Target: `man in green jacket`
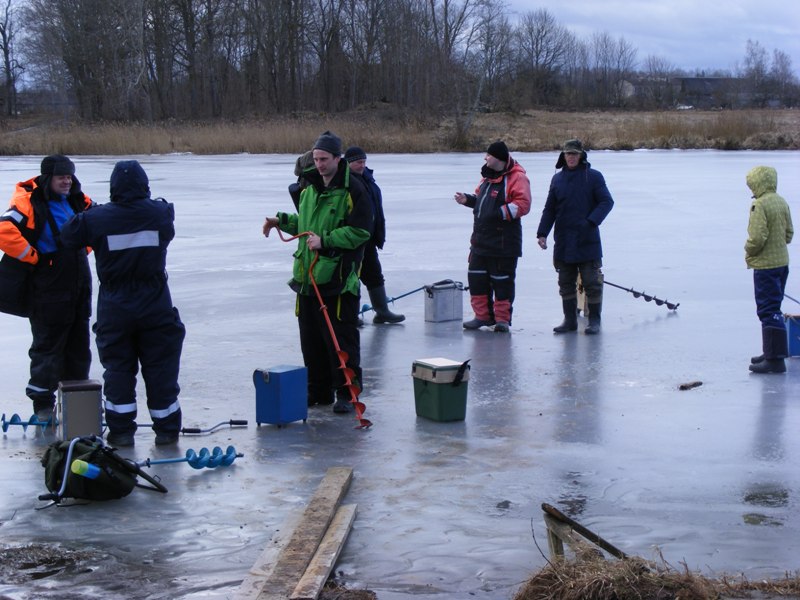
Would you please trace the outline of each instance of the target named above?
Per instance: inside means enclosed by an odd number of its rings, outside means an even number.
[[[787,246],[793,238],[793,226],[789,207],[786,201],[777,193],[777,172],[773,167],[759,166],[748,171],[746,182],[753,194],[748,225],[748,238],[745,245],[745,256],[747,267],[754,270],[754,291],[758,317],[762,325],[762,354],[751,359],[750,371],[757,373],[783,373],[786,369],[784,360],[788,354],[788,342],[784,318],[781,307],[789,271],[789,256]]]
[[[361,390],[360,342],[358,319],[360,296],[359,272],[363,256],[364,244],[372,234],[374,218],[369,196],[359,179],[352,176],[347,162],[341,160],[342,140],[327,130],[316,141],[313,148],[313,158],[316,169],[303,172],[309,185],[301,191],[297,214],[278,212],[275,217],[267,217],[263,227],[265,237],[275,227],[291,235],[308,234],[299,238],[290,286],[297,294],[296,314],[298,318],[301,348],[308,373],[308,405],[334,403],[333,412],[346,413],[352,410],[350,389],[340,368],[339,357],[311,281],[310,269],[317,253],[319,257],[313,268],[313,277],[319,289],[340,348],[347,354],[346,367],[356,376],[353,382],[357,391]]]

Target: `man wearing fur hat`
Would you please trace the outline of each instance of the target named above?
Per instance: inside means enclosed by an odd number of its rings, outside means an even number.
[[[474,221],[469,254],[468,277],[471,304],[475,318],[462,324],[465,329],[474,330],[484,326],[494,326],[494,332],[508,332],[511,322],[515,289],[515,278],[518,259],[522,253],[522,229],[520,219],[529,212],[531,203],[530,183],[524,168],[510,156],[508,148],[503,141],[496,141],[488,147],[481,172],[482,178],[474,194],[459,192],[454,195],[455,202],[473,209]]]
[[[347,162],[341,160],[342,151],[341,140],[329,130],[320,135],[313,147],[313,158],[316,169],[307,169],[302,174],[309,184],[300,192],[297,214],[280,212],[274,217],[267,217],[262,229],[266,237],[274,227],[291,235],[311,232],[298,240],[290,286],[297,294],[296,312],[299,324],[301,348],[308,373],[308,405],[333,404],[334,413],[351,412],[351,390],[339,365],[339,358],[308,272],[314,262],[313,278],[319,289],[340,348],[347,355],[346,368],[355,375],[354,387],[361,391],[360,346],[358,315],[360,295],[359,272],[363,256],[364,245],[370,238],[373,228],[373,213],[369,198],[362,182],[352,175]]]
[[[52,417],[58,381],[88,379],[91,360],[89,322],[91,311],[91,277],[87,257],[87,248],[66,249],[59,238],[61,228],[72,216],[88,209],[93,201],[81,191],[81,186],[75,175],[75,165],[67,156],[55,154],[46,157],[41,161],[40,175],[17,184],[8,209],[0,217],[0,248],[6,255],[31,266],[31,302],[29,316],[33,340],[30,350],[30,378],[25,392],[33,402],[33,409],[40,421],[48,421]]]
[[[600,330],[603,288],[602,273],[602,251],[599,227],[611,210],[614,203],[601,172],[590,168],[586,153],[580,140],[574,139],[565,143],[556,164],[556,169],[562,169],[552,177],[548,195],[537,230],[538,244],[543,250],[547,248],[547,237],[554,225],[554,241],[553,262],[558,275],[558,283],[565,320],[553,329],[556,334],[577,331],[577,279],[579,274],[587,297],[589,322],[585,330],[586,334],[598,334]]]

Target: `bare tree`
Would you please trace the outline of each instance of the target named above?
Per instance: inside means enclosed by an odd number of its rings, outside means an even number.
[[[0,47],[3,57],[3,78],[5,90],[4,100],[5,104],[5,112],[9,117],[17,114],[16,100],[17,96],[17,80],[23,68],[17,61],[15,55],[15,40],[17,32],[15,20],[15,10],[12,4],[12,0],[6,0],[6,5],[0,17]]]
[[[675,73],[675,67],[665,58],[649,54],[644,61],[643,79],[640,89],[640,95],[645,107],[665,108],[672,105],[674,101],[673,87],[671,80]]]
[[[432,85],[433,97],[437,110],[453,103],[458,104],[463,98],[454,85],[458,74],[464,70],[471,45],[468,40],[473,32],[470,28],[472,18],[479,4],[479,0],[428,0],[428,20],[431,24],[430,33],[435,51],[428,73]]]
[[[747,40],[743,69],[743,77],[749,81],[750,87],[753,94],[753,103],[757,106],[764,106],[768,98],[768,57],[766,49],[757,41]]]
[[[791,57],[786,53],[777,49],[774,50],[769,75],[773,96],[781,101],[783,106],[793,106],[797,101],[797,97],[798,89],[797,80],[793,70]]]
[[[551,104],[555,99],[558,88],[558,77],[564,64],[570,40],[568,31],[558,24],[552,14],[545,9],[538,9],[524,14],[521,18],[517,31],[520,76],[527,84],[528,97],[533,104]]]
[[[597,106],[622,106],[625,100],[631,92],[629,78],[634,69],[636,62],[636,50],[622,36],[615,40],[606,32],[593,34],[591,43],[595,84],[594,89]]]

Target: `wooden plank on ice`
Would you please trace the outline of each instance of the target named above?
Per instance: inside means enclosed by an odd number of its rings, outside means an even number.
[[[264,583],[271,573],[281,552],[291,538],[302,517],[302,510],[299,509],[289,514],[279,530],[275,533],[240,585],[232,600],[256,600],[263,589]]]
[[[351,529],[356,513],[357,505],[353,504],[340,506],[337,512],[308,567],[291,595],[291,600],[317,600],[328,578],[336,563]]]
[[[262,592],[257,596],[258,600],[286,600],[299,582],[318,547],[334,516],[340,502],[347,490],[352,479],[352,469],[348,467],[333,467],[328,469],[326,475],[308,504],[298,525],[287,544],[280,553],[271,571],[263,583]]]

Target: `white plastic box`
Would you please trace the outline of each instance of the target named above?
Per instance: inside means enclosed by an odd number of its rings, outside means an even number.
[[[463,316],[463,283],[451,280],[444,280],[425,287],[425,322],[440,322],[462,320]]]

